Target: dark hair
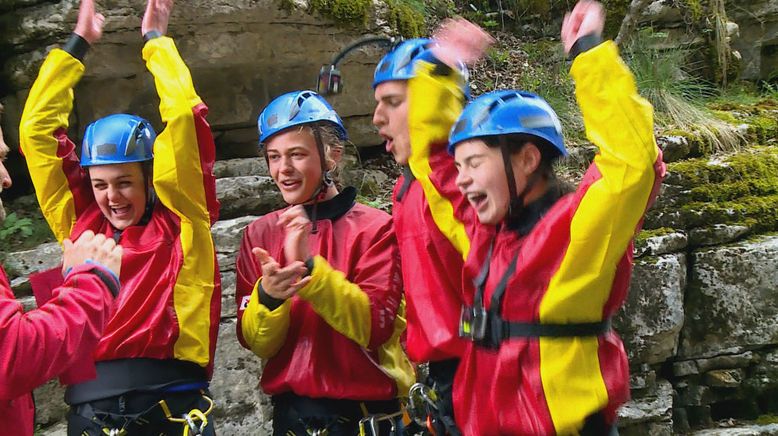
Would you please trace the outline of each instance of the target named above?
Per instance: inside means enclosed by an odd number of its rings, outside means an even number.
[[[559,159],[561,155],[557,148],[546,140],[535,135],[523,134],[511,134],[507,135],[483,137],[482,139],[488,147],[501,147],[501,137],[507,146],[509,153],[512,154],[519,152],[527,143],[531,143],[537,147],[541,155],[541,160],[537,170],[541,175],[549,184],[550,189],[556,189],[562,194],[573,191],[575,188],[563,182],[558,179],[554,170],[554,165]]]

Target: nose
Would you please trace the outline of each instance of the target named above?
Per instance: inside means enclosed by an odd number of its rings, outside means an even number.
[[[1,160],[0,162],[0,185],[1,185],[3,189],[7,189],[11,187],[12,185],[12,180],[3,162]]]
[[[107,197],[109,201],[109,202],[114,203],[118,202],[120,200],[121,196],[119,189],[118,189],[112,185],[109,184],[107,188]]]
[[[289,173],[293,172],[294,168],[292,164],[292,160],[291,157],[287,156],[282,156],[281,159],[281,172],[285,174],[289,174]]]
[[[472,183],[472,179],[463,168],[459,168],[455,181],[456,186],[462,191],[468,186]]]
[[[375,126],[380,128],[381,127],[386,124],[384,119],[386,119],[383,113],[383,109],[381,108],[381,104],[379,103],[375,108],[372,121]]]

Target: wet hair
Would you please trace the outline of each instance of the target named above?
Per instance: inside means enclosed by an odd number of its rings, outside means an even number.
[[[339,177],[340,169],[330,157],[330,149],[337,147],[341,147],[345,150],[349,142],[341,137],[338,129],[333,123],[325,121],[317,122],[291,127],[289,129],[296,128],[300,132],[305,131],[309,132],[313,138],[313,128],[318,128],[324,150],[325,163],[337,188],[341,189]],[[267,160],[267,147],[263,147],[263,155]]]
[[[537,136],[525,134],[511,134],[502,136],[511,155],[519,152],[527,143],[531,143],[537,147],[540,152],[541,158],[539,165],[536,171],[539,171],[542,178],[548,182],[550,189],[556,189],[562,194],[573,191],[574,187],[558,179],[554,169],[554,164],[559,161],[561,155],[557,148],[544,139]],[[501,147],[500,136],[490,136],[481,138],[487,146],[497,148]]]

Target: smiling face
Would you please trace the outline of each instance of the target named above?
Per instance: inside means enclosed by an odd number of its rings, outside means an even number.
[[[501,148],[488,146],[483,140],[477,138],[464,141],[455,147],[455,164],[458,170],[456,181],[457,186],[475,211],[481,223],[491,225],[500,223],[508,213],[511,198]],[[526,188],[529,176],[537,170],[540,164],[541,155],[539,150],[533,143],[529,142],[511,154],[510,159],[517,193],[522,193]],[[537,183],[524,196],[524,204],[534,201],[545,189],[545,183]]]
[[[396,162],[400,165],[407,165],[411,150],[408,126],[407,81],[399,81],[395,80],[381,83],[376,87],[374,95],[377,105],[374,112],[373,123],[379,130],[379,134],[386,142],[386,150],[392,154]]]
[[[314,136],[309,128],[292,127],[271,137],[266,144],[266,150],[270,174],[280,191],[286,203],[291,204],[302,204],[310,200],[322,182],[322,173],[320,157]]]
[[[140,222],[145,212],[147,188],[141,162],[133,162],[131,163],[100,165],[89,167],[89,174],[95,199],[103,214],[116,229],[121,230]]]

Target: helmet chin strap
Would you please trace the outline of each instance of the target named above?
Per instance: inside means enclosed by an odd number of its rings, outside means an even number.
[[[311,197],[306,202],[313,201],[312,211],[311,216],[312,226],[311,233],[317,233],[317,209],[318,204],[326,195],[328,189],[335,184],[327,167],[323,141],[321,137],[321,133],[319,127],[315,126],[312,128],[320,159],[322,176],[318,187]]]
[[[498,139],[509,189],[509,201],[508,212],[506,218],[506,222],[511,223],[519,220],[525,208],[524,201],[525,197],[540,179],[540,174],[537,169],[527,177],[527,181],[521,192],[517,194],[516,186],[516,182],[510,157],[511,156],[505,136],[500,135]]]

